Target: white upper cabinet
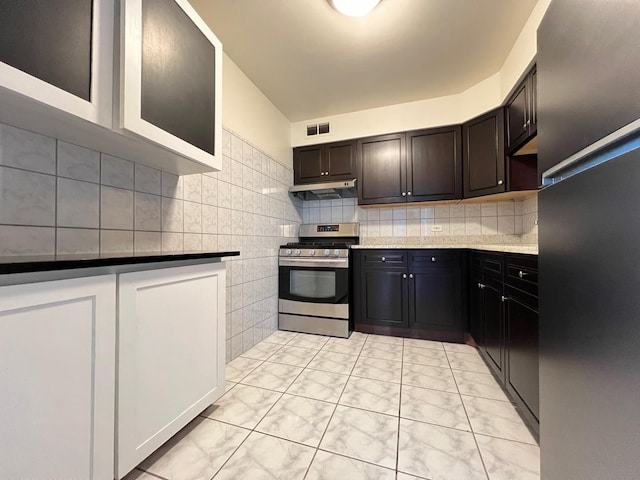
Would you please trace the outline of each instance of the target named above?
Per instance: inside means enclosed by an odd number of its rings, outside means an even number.
[[[221,97],[222,45],[186,0],[122,0],[121,6],[120,55],[120,127],[127,132],[131,132],[181,154],[220,169],[221,135]]]
[[[33,131],[177,174],[185,174],[219,170],[221,165],[221,103],[222,45],[186,0],[10,0],[0,2],[0,122]]]
[[[110,128],[112,124],[112,77],[114,0],[63,0],[40,2],[31,0],[23,1],[0,1],[0,89],[7,90],[97,124]]]

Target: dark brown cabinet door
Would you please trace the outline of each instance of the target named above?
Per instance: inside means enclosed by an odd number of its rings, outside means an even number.
[[[515,153],[531,139],[537,134],[537,112],[536,108],[537,97],[537,72],[535,66],[527,75],[510,99],[505,108],[506,146],[507,151],[511,154]]]
[[[399,133],[357,140],[357,146],[359,161],[359,183],[358,188],[359,204],[370,204],[397,203],[406,201],[406,137],[405,133]]]
[[[464,197],[468,198],[504,192],[506,188],[505,177],[504,128],[503,109],[499,108],[463,124],[463,153],[465,173],[464,192]]]
[[[529,92],[529,83],[527,78],[519,87],[511,100],[505,108],[507,136],[507,150],[511,151],[516,148],[521,146],[525,140],[529,137],[529,130],[528,121],[530,105]]]
[[[339,142],[326,145],[326,151],[324,157],[324,163],[325,180],[333,181],[334,180],[345,180],[352,179],[356,177],[355,161],[356,141],[347,141],[345,142]]]
[[[323,157],[324,145],[316,145],[307,147],[299,147],[294,149],[294,180],[296,184],[313,183],[319,182],[324,180],[323,171],[324,173],[323,162]]]
[[[293,152],[294,162],[294,184],[302,184],[323,182],[352,179],[356,177],[355,161],[356,149],[356,141],[348,141],[294,148]]]
[[[489,279],[484,282],[482,303],[483,305],[483,314],[485,330],[485,341],[484,350],[490,360],[489,365],[499,377],[504,378],[504,337],[503,318],[502,283]]]
[[[407,201],[418,201],[445,200],[462,198],[462,151],[461,128],[457,126],[417,131],[407,133]]]
[[[532,136],[537,134],[537,70],[535,66],[529,76],[529,89],[530,93],[529,100],[529,135]]]
[[[409,327],[457,331],[461,329],[461,310],[462,306],[461,289],[461,274],[459,266],[449,266],[428,268],[414,271],[410,269],[409,278]]]
[[[358,307],[361,311],[356,322],[380,326],[408,327],[407,297],[408,293],[408,283],[406,267],[371,268],[365,267],[360,270],[359,284],[356,288],[360,290],[358,297],[360,301]]]
[[[510,294],[506,306],[506,332],[507,372],[506,383],[509,391],[513,391],[529,410],[536,420],[539,420],[539,383],[538,322],[537,299],[526,294]]]
[[[483,306],[482,261],[480,255],[472,254],[470,261],[469,305],[469,311],[470,333],[476,344],[482,349],[485,344],[484,338],[485,336],[484,329]]]

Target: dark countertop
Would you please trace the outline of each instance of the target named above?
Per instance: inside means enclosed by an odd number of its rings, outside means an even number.
[[[178,261],[209,259],[236,256],[240,255],[240,251],[211,251],[197,252],[176,252],[172,253],[160,252],[147,252],[135,254],[128,253],[90,254],[23,256],[0,257],[0,275],[51,271],[111,266]]]

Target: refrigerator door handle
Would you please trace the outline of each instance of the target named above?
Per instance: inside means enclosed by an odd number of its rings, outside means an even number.
[[[603,163],[626,152],[640,147],[640,118],[606,136],[581,150],[544,172],[542,176],[542,186],[549,186],[557,183],[565,179]]]

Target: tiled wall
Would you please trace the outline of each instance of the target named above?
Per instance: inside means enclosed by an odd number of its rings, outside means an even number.
[[[303,219],[304,223],[327,222],[360,222],[361,238],[394,237],[414,237],[497,236],[530,234],[537,235],[537,194],[523,200],[469,204],[449,204],[417,207],[409,206],[387,207],[383,208],[375,207],[363,208],[356,206],[356,199],[305,201],[303,205]],[[431,227],[435,225],[442,226],[442,232],[434,232]]]
[[[45,254],[90,253],[202,250],[241,250],[241,256],[227,260],[227,358],[234,358],[252,346],[277,327],[277,246],[296,236],[302,213],[301,203],[291,199],[287,191],[292,182],[292,171],[227,130],[223,135],[223,167],[221,172],[181,177],[29,132],[0,124],[0,256]]]

